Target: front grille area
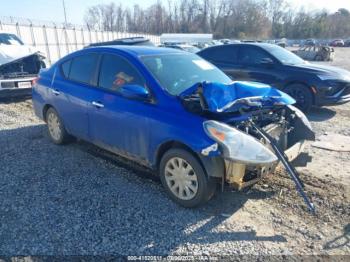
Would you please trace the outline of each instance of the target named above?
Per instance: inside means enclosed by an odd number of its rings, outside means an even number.
[[[15,88],[15,82],[1,82],[1,88]]]

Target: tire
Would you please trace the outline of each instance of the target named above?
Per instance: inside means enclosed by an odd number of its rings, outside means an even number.
[[[300,84],[294,84],[287,86],[283,91],[292,97],[296,100],[296,102],[295,106],[297,107],[304,112],[308,112],[310,109],[313,103],[313,96],[311,92],[307,86]]]
[[[64,144],[70,141],[71,137],[67,132],[62,121],[59,116],[57,112],[54,108],[50,107],[47,111],[45,117],[48,129],[48,133],[50,138],[53,143],[59,145]]]
[[[215,192],[216,186],[215,181],[209,179],[199,161],[189,152],[183,149],[176,149],[169,149],[163,156],[160,163],[159,172],[161,181],[169,197],[175,202],[184,207],[191,208],[202,205],[211,199]]]

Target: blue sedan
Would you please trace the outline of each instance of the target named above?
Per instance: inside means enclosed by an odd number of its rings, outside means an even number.
[[[124,46],[102,46],[88,48],[73,53],[63,58],[49,68],[41,72],[33,89],[33,104],[36,115],[47,123],[49,136],[54,144],[63,144],[69,142],[72,137],[88,141],[100,147],[151,168],[159,175],[168,195],[176,202],[185,207],[194,207],[204,203],[212,197],[218,183],[228,184],[238,189],[254,184],[267,174],[273,172],[279,161],[269,146],[254,130],[252,123],[270,134],[291,160],[296,157],[302,149],[305,140],[310,138],[311,127],[303,114],[290,104],[296,102],[285,94],[268,86],[255,83],[233,82],[228,76],[211,64],[194,54],[167,48]]]

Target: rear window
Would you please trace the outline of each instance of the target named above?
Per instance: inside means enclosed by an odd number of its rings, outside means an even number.
[[[230,45],[222,45],[224,46],[212,47],[214,48],[209,48],[200,52],[199,55],[204,58],[211,61],[216,62],[232,63],[236,62],[237,58],[237,47]]]
[[[83,55],[73,58],[70,65],[69,76],[67,77],[71,80],[83,83],[90,84],[95,72],[98,56],[97,54],[85,54],[87,55]],[[62,66],[62,70],[64,73],[64,70]],[[68,65],[65,66],[68,67]]]
[[[70,69],[71,65],[71,61],[73,60],[69,60],[65,62],[61,65],[62,72],[64,76],[64,77],[68,78],[69,76]]]

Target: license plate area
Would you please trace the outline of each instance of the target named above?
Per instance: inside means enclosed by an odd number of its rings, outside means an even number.
[[[17,83],[18,88],[31,88],[32,87],[32,83],[29,81],[24,81],[22,82],[18,82],[18,85]]]

